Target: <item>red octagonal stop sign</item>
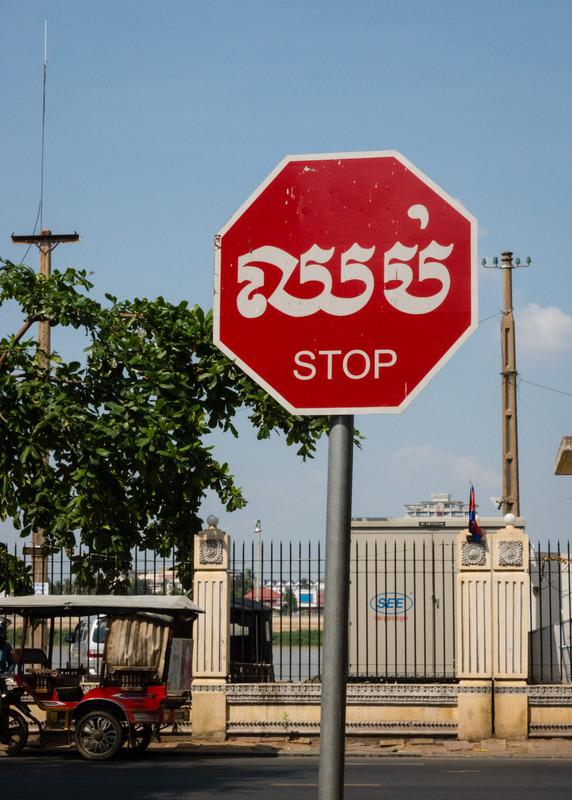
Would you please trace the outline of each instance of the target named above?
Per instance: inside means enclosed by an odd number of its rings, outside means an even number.
[[[217,346],[290,411],[302,414],[343,414],[402,411],[475,328],[477,323],[477,224],[475,218],[396,151],[296,156],[287,156],[219,233],[215,241],[214,339]]]

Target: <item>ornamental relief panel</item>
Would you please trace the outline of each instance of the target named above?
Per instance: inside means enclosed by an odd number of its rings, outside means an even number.
[[[196,567],[199,571],[211,571],[224,570],[228,569],[230,540],[227,534],[220,530],[209,529],[200,533],[195,536],[194,547],[194,555]]]
[[[347,705],[456,705],[460,687],[451,685],[402,685],[382,686],[367,684],[347,686]],[[229,705],[256,704],[319,704],[321,700],[321,686],[317,684],[264,685],[260,684],[230,684],[225,688]],[[482,687],[478,687],[480,692]]]
[[[213,539],[203,539],[199,545],[199,564],[211,564],[222,565],[223,561],[223,548],[221,540]]]
[[[522,568],[524,563],[524,547],[523,542],[510,539],[506,540],[500,540],[498,543],[498,565],[503,568],[510,567],[518,567]]]
[[[496,571],[527,571],[529,563],[529,541],[527,536],[513,528],[506,528],[495,532],[491,532],[484,536],[480,542],[475,542],[463,532],[457,537],[457,566],[460,571],[489,571],[491,568]]]
[[[445,733],[453,736],[457,730],[457,723],[444,721],[422,721],[410,719],[391,721],[346,721],[346,733],[412,733],[429,735]],[[227,733],[255,733],[259,734],[278,733],[285,733],[282,721],[262,720],[236,720],[227,722]],[[298,733],[319,733],[320,725],[318,721],[292,720],[290,724],[291,731]]]
[[[477,568],[482,567],[486,567],[487,563],[487,552],[483,543],[466,541],[461,542],[460,557],[461,567],[465,568],[470,567]]]
[[[508,531],[506,529],[498,532],[497,536],[493,540],[494,553],[493,564],[495,570],[512,571],[528,571],[529,565],[529,542],[528,537],[524,534]]]

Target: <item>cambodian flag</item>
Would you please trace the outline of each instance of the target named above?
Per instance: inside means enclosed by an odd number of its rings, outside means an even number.
[[[475,495],[473,486],[471,484],[470,495],[469,524],[469,531],[475,541],[478,542],[481,540],[483,534],[480,528],[477,523],[476,519],[475,502]]]

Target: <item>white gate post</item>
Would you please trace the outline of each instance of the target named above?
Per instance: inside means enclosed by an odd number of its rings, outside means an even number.
[[[492,536],[487,534],[479,543],[472,541],[467,530],[457,536],[457,617],[456,622],[457,660],[457,676],[460,680],[458,700],[458,738],[473,741],[491,738],[493,730],[493,711],[491,677],[492,669],[491,652],[492,630],[491,599],[491,555],[489,546]]]
[[[465,532],[459,535],[457,543],[458,568],[457,593],[457,674],[460,679],[458,714],[458,738],[473,740],[488,738],[494,733],[497,738],[521,739],[528,737],[528,705],[527,701],[529,604],[530,591],[528,567],[529,553],[528,536],[514,526],[514,515],[506,515],[506,527],[476,543]]]
[[[528,698],[526,686],[529,675],[529,628],[530,606],[529,537],[520,529],[514,528],[512,515],[505,515],[506,527],[498,531],[493,541],[493,562],[494,580],[493,613],[496,624],[494,630],[495,638],[493,650],[495,657],[493,676],[494,682],[495,734],[496,738],[517,739],[528,739]]]
[[[208,517],[209,528],[195,535],[194,560],[195,566],[193,600],[205,613],[199,615],[196,626],[192,692],[192,734],[198,738],[218,741],[226,739],[227,718],[226,703],[226,684],[229,673],[230,613],[229,558],[230,538],[225,532],[218,529],[218,518]]]

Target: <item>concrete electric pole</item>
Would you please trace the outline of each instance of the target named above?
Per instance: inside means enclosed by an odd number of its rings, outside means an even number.
[[[35,244],[40,250],[40,274],[48,277],[51,273],[51,253],[59,243],[80,242],[80,237],[77,233],[60,235],[53,235],[49,229],[43,229],[40,234],[21,236],[12,235],[12,242],[16,244]],[[33,580],[35,593],[48,593],[43,591],[47,582],[47,561],[43,555],[44,533],[42,529],[32,531],[32,547],[26,550],[32,557]],[[49,370],[50,360],[51,344],[50,325],[48,321],[39,321],[38,326],[38,347],[46,354],[43,360],[43,367]],[[46,454],[47,461],[50,454]]]
[[[503,306],[501,327],[502,395],[502,438],[503,460],[503,515],[510,513],[520,517],[519,470],[518,447],[517,398],[517,381],[515,335],[512,294],[512,269],[530,264],[529,257],[526,264],[521,264],[519,258],[514,265],[512,261],[513,252],[507,251],[502,253],[500,266],[497,258],[493,259],[493,265],[488,265],[483,261],[484,266],[490,268],[499,268],[503,270]]]

